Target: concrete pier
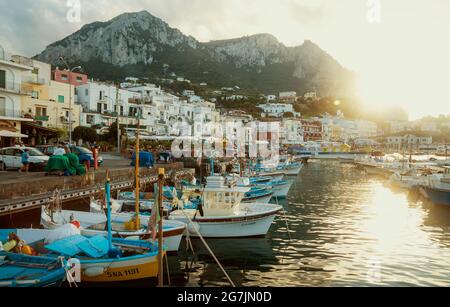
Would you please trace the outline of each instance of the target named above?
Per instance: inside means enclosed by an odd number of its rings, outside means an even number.
[[[0,180],[0,216],[35,209],[48,203],[51,199],[55,190],[60,190],[62,202],[65,202],[87,197],[94,195],[102,190],[106,181],[106,169],[102,169],[95,172],[92,171],[83,176],[67,177],[36,176],[34,173],[30,176],[25,175],[19,178]],[[194,173],[194,169],[184,169],[182,163],[176,163],[168,165],[158,165],[151,169],[140,168],[140,181],[142,186],[156,182],[157,178],[157,168],[161,167],[166,169],[166,178],[175,181],[192,176]],[[112,190],[120,190],[129,189],[134,186],[134,168],[129,167],[125,168],[111,169],[109,174]]]

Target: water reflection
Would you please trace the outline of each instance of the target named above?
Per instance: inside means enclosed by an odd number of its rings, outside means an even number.
[[[319,162],[309,164],[295,183],[287,200],[282,203],[287,213],[276,218],[267,239],[219,240],[207,240],[236,284],[247,286],[339,286],[358,285],[362,286],[379,285],[384,286],[431,285],[450,286],[450,269],[447,262],[450,257],[450,210],[429,203],[416,194],[403,190],[396,190],[386,185],[383,178],[371,176],[352,166],[335,162]],[[227,281],[207,252],[198,240],[195,245],[198,250],[198,260],[189,272],[181,272],[190,279],[181,284],[191,286],[227,286]],[[180,255],[182,267],[188,262],[182,259],[185,255]]]

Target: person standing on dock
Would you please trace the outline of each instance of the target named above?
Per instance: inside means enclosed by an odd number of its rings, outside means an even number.
[[[21,158],[22,166],[23,164],[21,171],[24,172],[28,173],[29,169],[29,151],[30,150],[26,149],[22,152]]]

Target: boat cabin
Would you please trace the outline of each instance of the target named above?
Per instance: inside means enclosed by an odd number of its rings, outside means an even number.
[[[221,176],[211,176],[207,178],[207,183],[203,193],[203,209],[205,216],[226,216],[233,215],[239,208],[240,203],[244,196],[250,189],[249,187],[240,187],[236,186],[236,182],[228,180]]]

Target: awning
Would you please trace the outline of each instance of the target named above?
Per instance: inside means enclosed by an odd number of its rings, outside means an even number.
[[[12,132],[7,130],[0,130],[0,137],[4,137],[19,138],[28,138],[28,136],[27,135],[16,132]]]

